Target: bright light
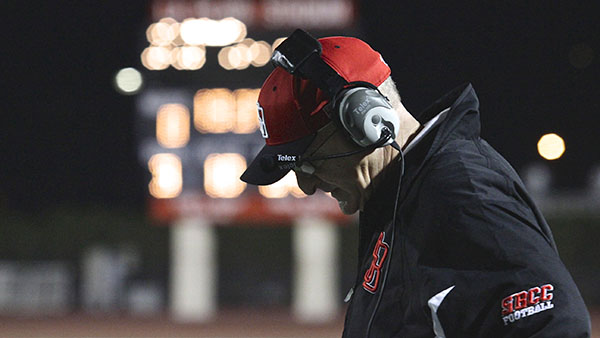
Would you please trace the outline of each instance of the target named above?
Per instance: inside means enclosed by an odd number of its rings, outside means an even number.
[[[182,167],[180,158],[174,154],[164,153],[152,155],[148,163],[149,170],[152,174],[152,179],[149,185],[150,194],[156,198],[173,198],[178,196],[182,190]]]
[[[171,63],[171,53],[169,48],[163,47],[151,46],[146,48],[145,48],[141,55],[141,59],[142,63],[147,69],[152,70],[162,70],[167,68]]]
[[[239,178],[246,168],[246,160],[242,155],[235,153],[224,153],[222,154],[210,154],[206,159],[204,163],[204,187],[207,195],[214,198],[233,198],[237,197],[245,190],[246,184],[242,181]]]
[[[301,198],[306,197],[299,187],[298,187],[295,174],[291,171],[285,176],[280,180],[273,184],[264,186],[259,186],[259,193],[267,198],[283,198],[287,196],[291,193],[294,197]]]
[[[235,120],[235,124],[233,128],[233,132],[243,134],[252,133],[258,129],[259,125],[257,114],[256,102],[258,101],[259,89],[238,89],[233,92],[236,102],[236,111],[237,115]]]
[[[244,23],[232,17],[228,17],[221,20],[212,20],[207,18],[193,19],[187,19],[182,22],[180,26],[180,34],[183,41],[188,44],[192,45],[225,46],[243,40],[247,34],[247,30]]]
[[[247,38],[243,39],[241,42],[238,43],[241,44],[245,45],[249,47],[254,43],[255,43],[255,40],[251,38]]]
[[[140,72],[133,68],[124,68],[119,71],[115,76],[115,83],[117,90],[123,94],[129,95],[137,93],[141,87],[143,83],[142,76]]]
[[[260,67],[266,65],[270,61],[271,53],[271,46],[267,42],[263,41],[258,41],[249,46],[252,54],[252,65],[256,67]]]
[[[204,46],[183,46],[174,48],[172,52],[172,66],[179,70],[196,70],[201,68],[205,64],[206,60],[205,56],[206,52]]]
[[[235,119],[235,99],[232,93],[229,89],[221,88],[216,89],[202,89],[197,92],[194,97],[194,125],[198,131],[206,133],[223,133],[231,131],[234,125]]]
[[[221,49],[218,54],[218,62],[220,66],[227,70],[229,70],[233,69],[233,67],[229,61],[229,53],[232,47],[228,46]]]
[[[218,61],[221,66],[222,67],[227,70],[235,69],[242,70],[247,68],[251,64],[256,67],[261,67],[265,65],[269,62],[272,53],[270,45],[263,41],[256,41],[248,38],[237,44],[222,48],[218,54]]]
[[[206,35],[205,31],[209,29],[209,25],[213,21],[208,19],[204,18],[202,19],[187,19],[182,22],[180,28],[180,34],[184,42],[189,44],[196,45],[203,45],[206,38],[205,35]]]
[[[549,133],[541,137],[537,144],[539,155],[548,160],[553,160],[557,159],[561,157],[565,151],[565,143],[563,139],[558,135],[553,133]]]
[[[194,125],[197,130],[204,133],[221,133],[232,132],[240,134],[246,134],[254,132],[258,129],[258,122],[256,108],[256,104],[258,97],[259,89],[237,89],[232,93],[229,89],[221,88],[215,89],[207,89],[199,90],[194,97]]]
[[[174,19],[170,18],[162,18],[159,22],[151,24],[146,31],[146,35],[148,42],[155,46],[166,46],[172,43],[177,37],[179,33],[179,25]]]
[[[288,38],[286,37],[282,37],[275,39],[271,47],[272,48],[272,52],[274,52],[277,47],[286,39]]]
[[[185,46],[181,48],[181,53],[180,53],[182,65],[188,69],[193,70],[199,69],[204,65],[205,61],[205,55],[206,53],[204,48],[191,46]]]
[[[234,68],[240,70],[245,69],[249,66],[251,58],[251,53],[249,47],[243,44],[238,44],[229,49],[228,58],[229,64]]]
[[[179,148],[184,146],[189,142],[190,134],[190,117],[189,110],[184,105],[178,104],[165,104],[159,108],[156,120],[156,135],[158,143],[163,147],[168,148]]]
[[[256,67],[264,66],[270,60],[270,53],[266,50],[271,48],[269,44],[263,41],[255,41],[246,37],[247,33],[246,25],[241,21],[233,17],[229,17],[219,20],[213,20],[205,17],[201,18],[187,18],[180,23],[170,17],[165,17],[147,27],[146,38],[151,45],[144,49],[140,56],[143,66],[150,70],[163,70],[171,66],[178,70],[197,70],[204,66],[206,59],[205,46],[227,46],[218,53],[218,62],[224,69],[245,69],[251,64]]]

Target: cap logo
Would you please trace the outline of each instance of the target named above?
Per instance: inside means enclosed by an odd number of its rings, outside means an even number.
[[[280,162],[296,162],[297,160],[297,156],[295,155],[287,155],[277,154],[277,161]]]
[[[261,106],[259,102],[256,102],[257,106],[258,118],[260,129],[262,137],[266,139],[267,138],[269,137],[268,134],[265,122],[264,115],[264,110]]]

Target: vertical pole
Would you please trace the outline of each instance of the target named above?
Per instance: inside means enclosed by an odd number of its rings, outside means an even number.
[[[293,245],[295,261],[294,286],[292,304],[294,314],[299,321],[314,323],[320,323],[332,320],[337,315],[339,298],[338,281],[339,272],[337,259],[338,247],[338,242],[335,225],[325,219],[308,217],[298,219],[293,230]]]
[[[174,320],[182,322],[201,322],[209,320],[216,314],[217,304],[217,278],[216,241],[214,227],[205,219],[197,217],[179,219],[173,225],[171,231],[171,274],[170,278],[171,308],[171,313]]]

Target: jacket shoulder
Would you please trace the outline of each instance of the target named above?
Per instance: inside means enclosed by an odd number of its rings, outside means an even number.
[[[446,142],[429,160],[428,168],[423,181],[431,196],[444,199],[448,203],[461,203],[466,200],[473,202],[480,200],[504,200],[514,195],[514,184],[520,184],[518,177],[507,162],[482,139],[477,138],[473,139],[457,139]],[[456,199],[459,195],[462,198]]]

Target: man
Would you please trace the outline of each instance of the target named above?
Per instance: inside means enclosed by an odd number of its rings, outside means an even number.
[[[319,38],[320,45],[305,55],[293,55],[294,51],[310,45],[310,41],[289,42],[274,58],[278,65],[262,86],[258,101],[261,129],[267,144],[242,176],[243,181],[261,185],[275,183],[293,168],[300,188],[308,195],[319,189],[331,193],[345,214],[360,212],[358,260],[358,273],[345,320],[344,337],[589,337],[591,329],[587,310],[574,282],[560,260],[550,229],[512,168],[480,135],[478,98],[470,84],[460,86],[434,103],[415,119],[404,107],[391,78],[391,71],[379,54],[361,40],[347,37]],[[395,122],[387,115],[365,120],[362,108],[378,98],[368,98],[349,108],[355,115],[349,123],[344,117],[348,112],[344,104],[349,88],[365,83],[376,86],[384,99],[388,99],[397,117]],[[370,122],[381,127],[378,136],[365,145],[360,138],[369,133]],[[364,123],[363,135],[357,137],[352,129]],[[319,70],[336,73],[322,79],[317,74]]]

